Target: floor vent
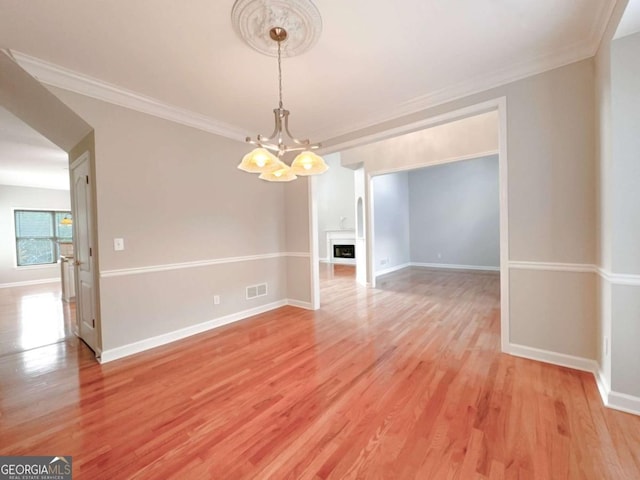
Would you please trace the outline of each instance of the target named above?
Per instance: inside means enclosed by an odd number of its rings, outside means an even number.
[[[267,284],[265,283],[246,287],[246,299],[252,299],[257,297],[266,296],[267,294]]]

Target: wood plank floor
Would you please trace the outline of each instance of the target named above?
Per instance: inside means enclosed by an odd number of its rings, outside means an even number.
[[[218,479],[512,479],[640,479],[640,418],[603,408],[592,375],[499,354],[499,279],[497,275],[408,269],[384,277],[376,290],[355,286],[352,268],[322,266],[322,310],[313,312],[287,307],[103,366],[94,363],[87,348],[75,339],[0,358],[0,455],[73,455],[74,478],[101,479],[213,478]]]
[[[43,284],[0,289],[0,356],[28,350],[56,343],[74,336],[73,327],[75,315],[75,302],[68,303],[61,301],[61,286],[59,282]]]

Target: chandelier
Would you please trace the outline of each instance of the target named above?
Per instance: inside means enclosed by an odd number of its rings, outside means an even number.
[[[311,143],[309,139],[299,140],[290,133],[289,126],[289,118],[290,112],[284,108],[282,97],[282,43],[287,40],[288,34],[285,28],[276,26],[269,29],[269,39],[277,44],[278,79],[279,99],[278,108],[273,109],[275,125],[273,132],[268,136],[258,134],[256,138],[247,137],[245,141],[257,147],[242,158],[238,168],[249,173],[260,173],[260,178],[267,181],[284,182],[293,180],[300,176],[305,176],[319,174],[325,172],[328,168],[322,157],[312,151],[320,147],[320,143]],[[284,159],[285,153],[300,152],[289,166]]]

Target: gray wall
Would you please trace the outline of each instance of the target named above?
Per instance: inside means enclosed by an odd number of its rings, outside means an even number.
[[[318,215],[318,240],[319,256],[322,260],[328,257],[326,237],[326,230],[340,230],[340,220],[344,217],[344,229],[355,229],[355,207],[354,174],[353,170],[346,168],[341,165],[340,153],[323,156],[330,169],[322,175],[316,177],[315,182],[316,200]]]
[[[16,267],[16,259],[15,232],[13,210],[22,208],[29,209],[58,210],[70,210],[70,191],[0,185],[0,285],[60,278],[60,268],[58,264],[33,267]]]
[[[95,128],[97,211],[101,249],[99,253],[103,350],[111,349],[282,300],[288,298],[287,279],[288,260],[286,255],[285,186],[259,180],[256,176],[238,170],[236,166],[248,149],[247,145],[178,124],[59,89],[51,90]],[[250,300],[245,299],[245,286],[268,282],[270,295]],[[115,237],[124,238],[125,251],[113,251]],[[172,269],[170,265],[202,261],[206,264]],[[265,254],[279,256],[254,260],[240,258]],[[157,267],[156,271],[131,273],[131,269]],[[221,304],[214,306],[213,295],[221,295]],[[235,258],[234,263],[211,263]]]
[[[402,265],[406,265],[410,260],[409,184],[409,176],[407,172],[397,173],[377,176],[373,178],[374,206],[374,237],[375,245],[374,252],[376,273]]]
[[[411,263],[428,263],[486,267],[499,267],[500,255],[498,156],[462,161],[416,170],[409,172],[410,250]]]

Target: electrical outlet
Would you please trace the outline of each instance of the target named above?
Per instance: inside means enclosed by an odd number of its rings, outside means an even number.
[[[219,305],[221,301],[219,295],[214,295],[214,305]]]
[[[442,258],[442,254],[440,253],[438,253],[437,256],[438,259],[441,259]]]
[[[114,238],[114,250],[117,251],[123,251],[124,249],[124,239],[122,238]]]
[[[387,265],[389,262],[389,258],[387,257],[380,260],[380,265]]]

